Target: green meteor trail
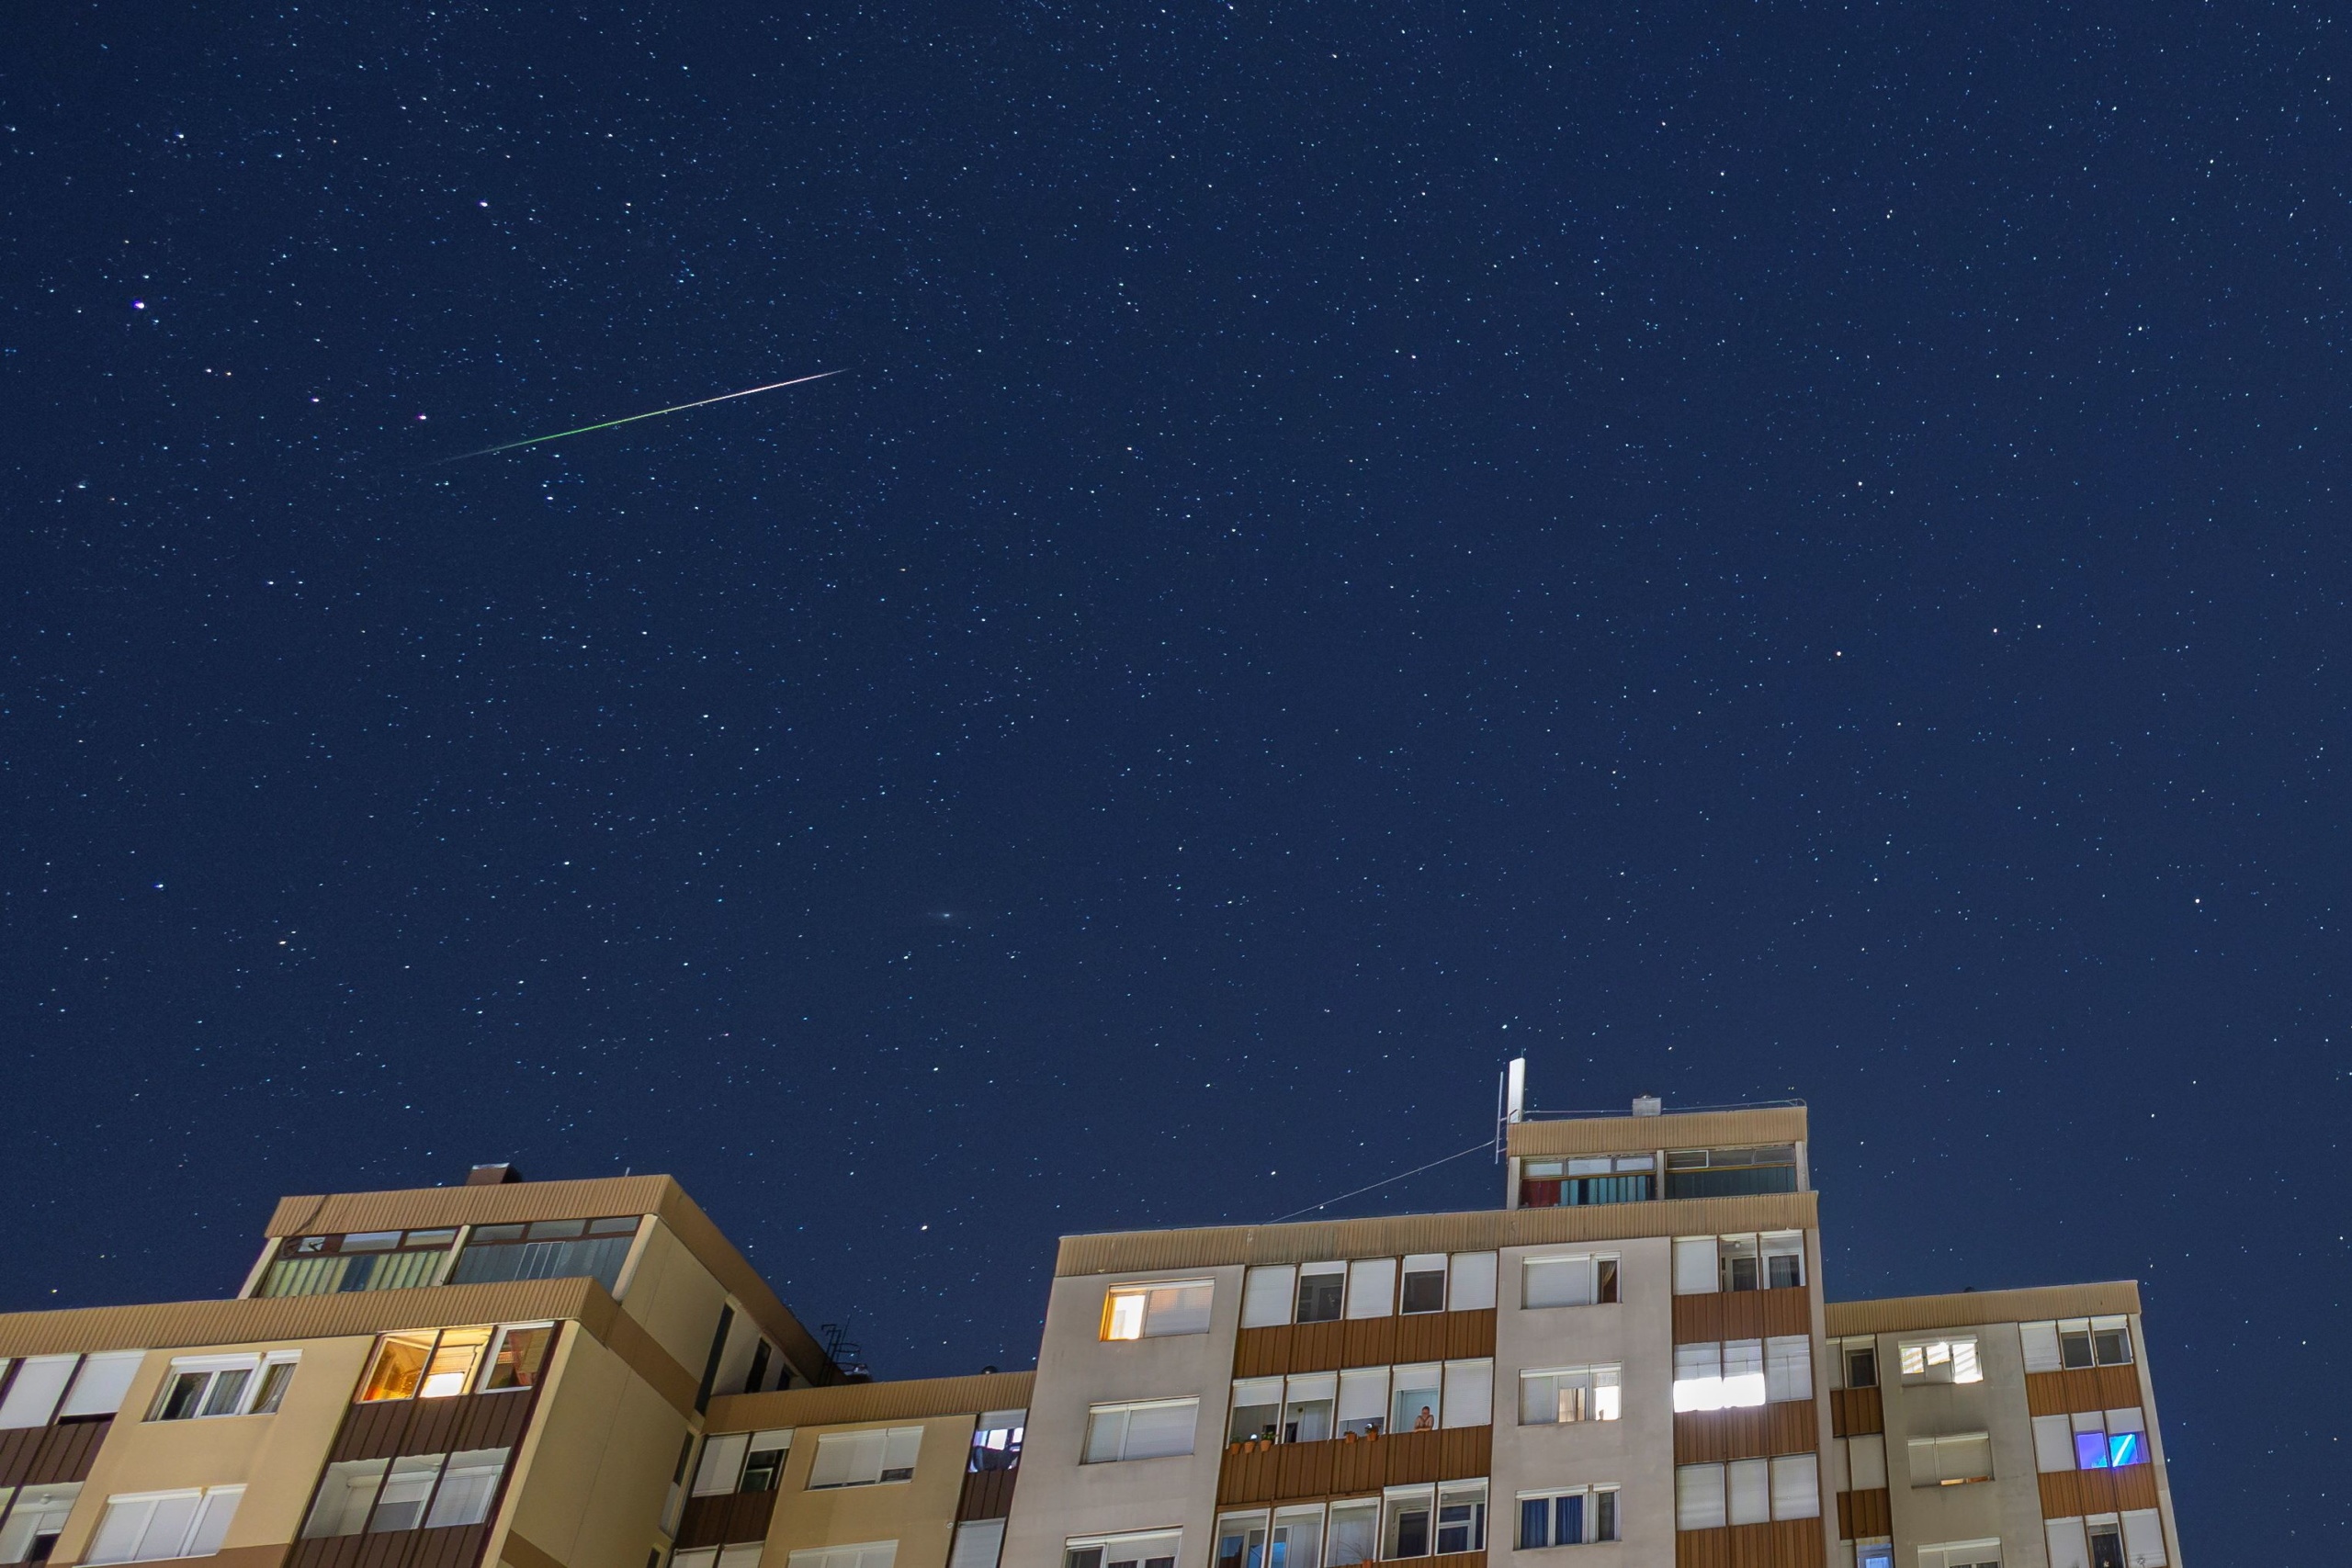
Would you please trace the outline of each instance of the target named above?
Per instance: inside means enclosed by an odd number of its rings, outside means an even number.
[[[845,370],[833,370],[760,386],[675,406],[624,417],[574,429],[500,445],[439,460],[448,462],[507,451],[673,413],[845,373]]]

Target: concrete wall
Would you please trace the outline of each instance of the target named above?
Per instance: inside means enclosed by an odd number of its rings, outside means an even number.
[[[1672,1568],[1675,1559],[1673,1475],[1671,1246],[1667,1238],[1643,1238],[1605,1244],[1507,1248],[1498,1261],[1494,1445],[1490,1498],[1489,1561],[1499,1568],[1536,1568],[1566,1561],[1559,1551],[1516,1551],[1516,1493],[1555,1486],[1616,1483],[1620,1487],[1620,1546],[1602,1549],[1609,1562],[1629,1568]],[[1611,1362],[1623,1367],[1623,1414],[1618,1422],[1520,1427],[1519,1374],[1522,1370]],[[1521,1307],[1524,1258],[1579,1252],[1614,1253],[1621,1258],[1619,1303],[1531,1310]]]
[[[685,1418],[628,1368],[616,1354],[574,1325],[567,1328],[540,1397],[532,1437],[516,1458],[516,1470],[491,1545],[500,1547],[508,1529],[569,1568],[642,1568],[656,1541],[661,1512],[688,1427]],[[537,1560],[519,1549],[506,1557],[517,1568],[537,1568]]]
[[[727,1292],[664,1224],[654,1221],[628,1288],[623,1310],[639,1322],[657,1343],[697,1380],[707,1364],[720,1310],[727,1303]]]
[[[1065,1277],[1053,1281],[1012,1515],[1007,1532],[1001,1568],[1059,1568],[1063,1541],[1070,1536],[1175,1527],[1184,1529],[1178,1568],[1206,1568],[1212,1550],[1216,1490],[1244,1271],[1238,1265],[1179,1270]],[[1201,1409],[1193,1455],[1091,1465],[1080,1465],[1089,1407],[1097,1403],[1199,1395]],[[1106,1291],[1113,1285],[1198,1279],[1214,1280],[1211,1328],[1203,1334],[1106,1343],[1099,1338]]]
[[[899,1541],[894,1568],[943,1568],[948,1554],[976,1419],[971,1414],[797,1429],[781,1480],[761,1568],[784,1568],[793,1550],[891,1540]],[[911,1481],[810,1492],[807,1483],[820,1438],[823,1435],[921,1425],[924,1433]]]

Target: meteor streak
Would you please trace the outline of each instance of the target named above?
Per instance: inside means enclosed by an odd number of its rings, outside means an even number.
[[[819,373],[765,385],[558,433],[507,443],[439,460],[446,463],[507,451],[682,412],[845,373],[845,369]]]

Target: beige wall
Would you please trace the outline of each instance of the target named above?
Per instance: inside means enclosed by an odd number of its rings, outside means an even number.
[[[726,1291],[665,1225],[657,1221],[651,1225],[623,1306],[673,1359],[698,1381],[707,1363],[718,1314],[727,1299]]]
[[[1178,1568],[1204,1568],[1209,1558],[1223,1432],[1244,1271],[1238,1265],[1140,1273],[1062,1277],[1053,1283],[1023,1454],[1020,1479],[1004,1549],[1003,1568],[1057,1568],[1063,1540],[1073,1535],[1182,1526],[1184,1531]],[[1198,1394],[1202,1404],[1193,1456],[1080,1465],[1089,1406],[1094,1403]],[[1156,1280],[1211,1279],[1215,1280],[1210,1332],[1111,1344],[1099,1340],[1105,1292],[1112,1286]]]
[[[535,1438],[526,1442],[492,1544],[499,1548],[508,1529],[570,1568],[641,1568],[656,1541],[660,1515],[688,1427],[684,1419],[605,1346],[575,1328],[566,1332],[534,1419]]]
[[[1672,1568],[1675,1559],[1673,1481],[1671,1244],[1657,1236],[1600,1246],[1515,1247],[1502,1251],[1498,1266],[1494,1443],[1489,1516],[1489,1560],[1499,1568],[1561,1562],[1557,1552],[1519,1554],[1514,1549],[1517,1492],[1554,1486],[1613,1483],[1619,1484],[1622,1546],[1607,1549],[1611,1562],[1630,1568]],[[1518,1424],[1519,1376],[1522,1370],[1611,1362],[1623,1367],[1623,1414],[1618,1422],[1523,1427]],[[1521,1307],[1524,1258],[1580,1251],[1607,1251],[1620,1256],[1620,1303],[1529,1310]]]
[[[896,1568],[943,1568],[947,1556],[977,1416],[968,1414],[797,1429],[779,1490],[761,1568],[784,1568],[790,1552],[806,1548],[897,1540]],[[911,1481],[810,1492],[807,1483],[821,1435],[921,1425],[925,1431]]]
[[[297,1534],[322,1464],[375,1340],[370,1337],[204,1347],[199,1351],[153,1351],[146,1357],[93,1467],[56,1551],[60,1562],[78,1562],[105,1511],[108,1495],[243,1483],[248,1486],[224,1543],[225,1548],[290,1542]],[[300,1363],[277,1414],[157,1422],[146,1421],[175,1354],[223,1355],[300,1348]]]

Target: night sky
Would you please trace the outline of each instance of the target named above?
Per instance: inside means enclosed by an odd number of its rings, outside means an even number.
[[[1834,1297],[2139,1277],[2186,1547],[2199,1565],[2307,1561],[2352,1529],[2345,1499],[2347,683],[2346,51],[2324,10],[2282,6],[616,6],[75,5],[25,8],[0,59],[0,460],[8,521],[0,562],[0,1308],[228,1294],[277,1194],[438,1183],[507,1156],[535,1177],[675,1172],[811,1323],[843,1322],[883,1377],[1028,1365],[1057,1234],[1276,1217],[1488,1137],[1497,1066],[1523,1051],[1541,1108],[1808,1100]],[[1501,1178],[1474,1156],[1331,1211],[1491,1206]],[[520,452],[441,463],[474,448],[837,367],[851,374]]]

